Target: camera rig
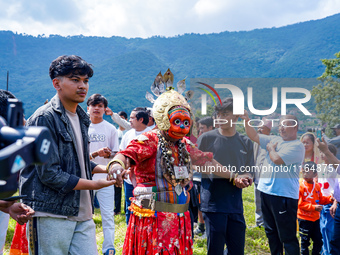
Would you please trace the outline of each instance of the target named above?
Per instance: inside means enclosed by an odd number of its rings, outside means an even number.
[[[24,127],[23,124],[24,117],[23,112],[22,102],[16,99],[8,99],[8,124],[3,117],[0,117],[0,180],[5,181],[14,175],[23,168],[31,164],[41,164],[46,163],[50,155],[50,145],[52,140],[50,132],[46,127]],[[11,195],[16,192],[16,189],[9,192],[4,192],[6,184],[1,186],[0,187],[0,199]]]

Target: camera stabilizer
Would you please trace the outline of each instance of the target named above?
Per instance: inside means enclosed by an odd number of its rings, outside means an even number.
[[[23,127],[23,111],[22,102],[16,99],[8,99],[8,127],[4,118],[0,117],[0,180],[4,180],[8,179],[22,169],[31,164],[41,164],[46,163],[49,158],[50,154],[51,135],[49,130],[45,127]],[[16,192],[16,189],[11,191],[10,194],[8,192],[4,192],[3,188],[7,185],[0,186],[0,199],[11,195]]]

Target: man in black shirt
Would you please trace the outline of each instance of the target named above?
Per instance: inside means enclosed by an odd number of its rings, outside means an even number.
[[[243,176],[243,178],[237,178],[233,181],[219,177],[216,174],[202,175],[201,191],[201,209],[206,225],[208,251],[208,255],[222,255],[224,250],[224,245],[227,244],[228,254],[235,254],[240,255],[244,254],[245,236],[245,232],[246,226],[243,214],[242,188],[251,185],[252,181],[252,173],[249,171],[254,164],[253,151],[253,144],[249,138],[237,132],[235,124],[238,120],[238,116],[233,115],[233,98],[227,98],[223,100],[222,105],[214,107],[217,115],[217,119],[223,120],[219,126],[219,128],[205,133],[200,136],[198,140],[198,148],[203,151],[213,152],[215,160],[222,164],[225,168]],[[248,173],[244,173],[247,169]]]

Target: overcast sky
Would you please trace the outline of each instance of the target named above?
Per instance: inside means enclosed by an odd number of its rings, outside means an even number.
[[[115,36],[121,36],[131,38],[140,37],[145,38],[157,35],[166,36],[174,36],[186,33],[216,33],[224,31],[232,31],[251,30],[257,28],[265,28],[278,27],[310,20],[320,19],[340,12],[340,0],[335,0],[0,0],[0,30],[6,30],[33,35],[42,35],[59,34],[64,36],[71,35],[102,36],[108,37]]]

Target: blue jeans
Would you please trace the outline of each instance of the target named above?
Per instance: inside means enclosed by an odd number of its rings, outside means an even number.
[[[331,254],[340,254],[340,214],[339,203],[336,211],[334,219],[334,224],[333,235],[330,242],[330,250]]]
[[[29,247],[29,254],[32,255],[36,254],[43,255],[65,254],[76,255],[94,255],[98,254],[96,240],[96,228],[93,219],[85,221],[71,221],[63,218],[41,217],[34,217],[27,226],[27,237],[29,244],[30,242],[29,238],[34,236],[34,245]],[[34,232],[30,234],[31,230]],[[36,232],[36,235],[33,233]]]
[[[329,210],[331,206],[331,204],[327,205],[324,205],[320,215],[320,229],[322,234],[323,242],[322,250],[321,254],[326,255],[330,255],[330,244],[329,244],[333,234],[334,222],[334,220],[330,214],[330,212]]]
[[[130,218],[131,211],[127,208],[131,205],[130,197],[133,197],[133,190],[134,188],[132,184],[128,184],[125,180],[124,183],[124,189],[125,197],[125,201],[126,213],[125,211],[126,217],[126,222],[127,226]]]

